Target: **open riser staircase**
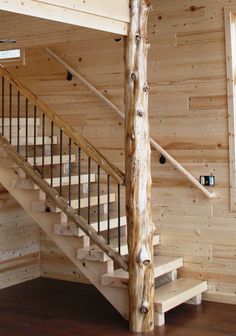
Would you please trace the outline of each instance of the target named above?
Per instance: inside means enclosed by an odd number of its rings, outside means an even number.
[[[1,77],[0,156],[0,182],[41,228],[58,246],[90,281],[127,320],[128,318],[128,262],[127,225],[125,211],[125,175],[108,160],[92,145],[14,78],[10,74],[6,69],[0,67]],[[207,283],[193,279],[177,278],[177,271],[183,264],[183,258],[157,255],[154,258],[154,275],[156,280],[155,301],[155,325],[164,325],[164,316],[167,311],[184,302],[199,304],[201,300],[201,294],[207,290]],[[159,244],[159,236],[154,234],[153,245]]]

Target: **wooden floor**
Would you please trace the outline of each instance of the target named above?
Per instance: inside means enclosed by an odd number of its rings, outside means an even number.
[[[96,335],[122,336],[133,335],[128,330],[128,325],[114,310],[93,287],[60,281],[42,279],[38,279],[0,291],[0,336],[19,336],[23,335],[38,336],[98,336]],[[226,305],[206,302],[200,307],[184,305],[167,314],[167,321],[166,326],[156,329],[153,335],[158,336],[236,336],[236,306]]]

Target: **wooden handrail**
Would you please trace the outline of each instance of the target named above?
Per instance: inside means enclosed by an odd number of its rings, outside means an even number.
[[[88,81],[81,75],[75,70],[65,62],[57,55],[50,49],[46,47],[44,47],[44,49],[48,54],[52,56],[54,60],[55,60],[64,67],[67,71],[73,75],[83,84],[89,89],[98,97],[102,100],[112,109],[120,116],[123,118],[125,117],[124,113],[114,104],[97,89]]]
[[[113,110],[121,117],[125,120],[125,114],[114,104],[97,89],[88,81],[75,70],[70,66],[50,49],[45,47],[45,51],[55,60],[65,68],[69,72],[73,75],[83,84],[89,89],[98,97],[101,99]],[[215,193],[209,192],[205,187],[201,185],[199,181],[192,175],[173,157],[162,147],[152,138],[150,138],[150,142],[152,147],[159,152],[170,162],[194,185],[207,197],[210,199],[212,199],[216,197]]]
[[[154,148],[158,151],[170,162],[185,176],[186,176],[186,178],[200,190],[202,191],[202,193],[210,199],[212,199],[216,197],[217,196],[213,193],[210,193],[205,187],[200,184],[198,180],[197,180],[180,164],[166,151],[156,142],[151,138],[150,141],[151,144],[153,148]]]
[[[3,76],[16,86],[18,90],[22,92],[25,96],[32,100],[33,104],[47,116],[50,120],[54,122],[56,126],[60,129],[90,157],[93,160],[119,184],[125,185],[125,175],[120,169],[116,167],[105,157],[87,140],[75,131],[64,119],[59,116],[47,105],[42,101],[33,93],[20,82],[9,73],[4,67],[0,67],[0,70]]]
[[[97,231],[90,225],[86,223],[84,219],[80,216],[76,214],[74,209],[68,205],[68,202],[64,198],[60,196],[56,189],[51,187],[41,176],[37,171],[33,169],[31,165],[26,161],[24,159],[21,155],[17,153],[13,146],[12,147],[4,136],[0,135],[0,145],[5,149],[8,154],[14,161],[33,181],[46,195],[52,199],[56,206],[62,210],[77,226],[81,228],[83,232],[89,236],[94,243],[98,246],[110,257],[121,266],[124,270],[128,271],[128,263],[125,257],[122,256],[109,245],[102,236],[98,235]]]

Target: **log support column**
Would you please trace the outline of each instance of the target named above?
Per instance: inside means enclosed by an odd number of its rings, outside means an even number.
[[[147,81],[147,57],[149,48],[147,28],[148,15],[151,9],[149,0],[130,0],[131,14],[131,21],[129,27],[129,34],[125,41],[125,107],[126,111],[125,132],[126,164],[126,207],[128,226],[129,268],[129,318],[131,331],[136,332],[148,332],[153,330],[154,326],[154,309],[153,305],[154,293],[153,250],[153,233],[154,229],[152,220],[151,209],[151,187],[150,146],[148,112],[148,101],[149,87]]]

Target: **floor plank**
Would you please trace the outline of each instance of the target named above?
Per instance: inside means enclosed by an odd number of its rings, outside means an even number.
[[[100,335],[109,336],[121,336],[135,335],[128,331],[128,325],[102,296],[92,287],[88,285],[81,285],[68,282],[45,279],[37,279],[9,288],[0,291],[0,336],[21,336],[25,335],[36,336],[96,336]],[[154,336],[236,336],[236,306],[214,303],[205,302],[200,306],[183,305],[176,309],[166,314],[166,325],[160,328],[155,328]]]

